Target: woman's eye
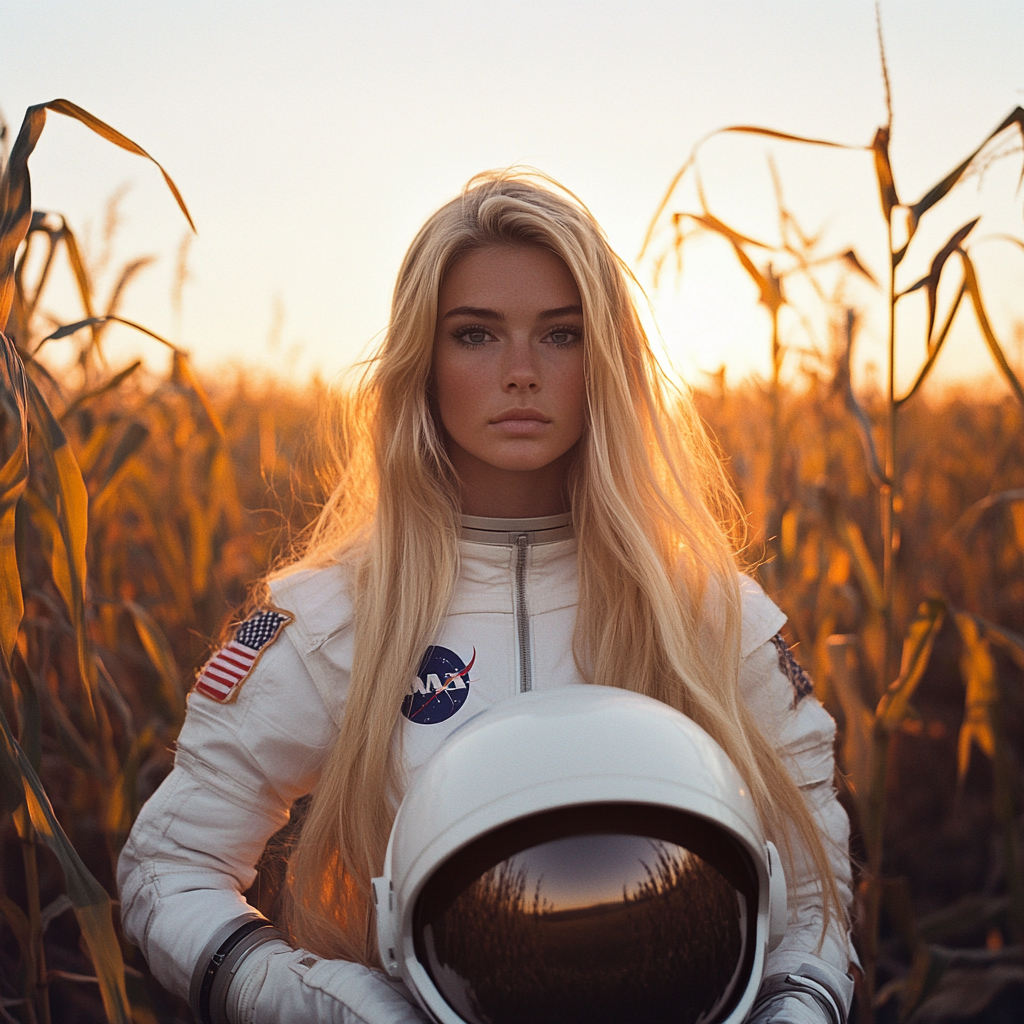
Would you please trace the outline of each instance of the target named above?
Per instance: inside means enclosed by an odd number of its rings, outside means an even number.
[[[472,326],[463,328],[456,332],[456,336],[459,341],[471,347],[481,345],[488,341],[489,337],[489,333],[485,328]]]
[[[548,337],[551,343],[558,347],[570,345],[579,340],[580,334],[577,330],[566,328],[557,328],[549,333]]]

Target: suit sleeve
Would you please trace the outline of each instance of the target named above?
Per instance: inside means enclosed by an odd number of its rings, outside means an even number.
[[[227,923],[252,910],[240,895],[254,882],[258,860],[269,838],[288,821],[292,801],[311,789],[336,733],[309,674],[288,637],[287,629],[263,654],[232,704],[219,704],[195,690],[190,696],[186,719],[179,737],[173,770],[141,811],[119,859],[118,880],[125,933],[141,949],[157,979],[171,991],[187,998],[193,970],[209,938]]]

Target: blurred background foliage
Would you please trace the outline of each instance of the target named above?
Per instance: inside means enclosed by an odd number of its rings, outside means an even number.
[[[678,209],[671,189],[652,224],[648,256],[661,265],[698,230],[724,235],[756,284],[773,326],[772,378],[728,386],[724,372],[695,393],[749,514],[749,558],[790,619],[790,638],[840,727],[838,785],[853,820],[859,883],[855,931],[864,966],[856,1009],[862,1021],[1014,1020],[1024,991],[1024,884],[1020,859],[1024,691],[1024,392],[994,333],[989,346],[1007,388],[894,391],[891,385],[855,389],[849,372],[861,314],[837,290],[813,289],[830,325],[814,356],[783,375],[791,345],[779,325],[789,277],[814,275],[825,266],[867,282],[890,307],[915,290],[938,296],[940,276],[959,267],[952,299],[929,323],[923,382],[965,297],[984,327],[985,315],[966,245],[970,224],[953,236],[920,282],[895,282],[904,247],[893,220],[922,216],[956,185],[971,160],[913,205],[895,195],[884,127],[871,143],[892,256],[892,280],[875,282],[856,253],[813,254],[779,194],[780,242],[763,244],[720,222],[708,208]],[[123,941],[113,908],[115,859],[137,811],[168,770],[192,677],[256,580],[310,520],[323,496],[309,427],[332,399],[322,382],[287,387],[242,373],[200,381],[184,351],[143,329],[148,344],[170,354],[166,373],[153,360],[111,364],[104,339],[144,258],[119,266],[83,248],[62,216],[31,209],[26,161],[46,115],[33,107],[5,165],[0,201],[1,323],[6,321],[0,387],[0,553],[3,560],[0,702],[4,739],[0,755],[0,1019],[19,1022],[188,1021],[188,1010],[158,989],[137,953]],[[47,308],[47,290],[55,273],[70,273],[82,307],[81,319],[64,325]],[[72,104],[49,105],[141,156],[146,153]],[[251,898],[271,907],[281,859],[271,856]],[[1024,125],[1019,109],[988,138],[998,144]]]

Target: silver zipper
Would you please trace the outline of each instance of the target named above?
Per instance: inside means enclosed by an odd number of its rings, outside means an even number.
[[[521,534],[516,537],[516,559],[514,576],[515,610],[519,667],[519,692],[528,692],[532,690],[531,645],[526,598],[526,571],[528,547],[528,535]]]

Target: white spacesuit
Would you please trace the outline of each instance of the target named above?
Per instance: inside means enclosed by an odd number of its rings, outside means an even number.
[[[275,605],[294,616],[247,664],[228,703],[210,698],[202,685],[191,697],[172,772],[141,812],[119,862],[118,877],[125,933],[139,946],[159,981],[209,1018],[243,1022],[307,1020],[401,1024],[424,1019],[401,983],[356,964],[326,960],[293,948],[257,917],[240,895],[255,879],[255,866],[269,837],[287,822],[292,801],[311,790],[343,720],[353,647],[353,627],[346,572],[334,567],[291,574],[271,584]],[[483,710],[531,690],[541,692],[581,682],[571,649],[577,599],[576,544],[567,515],[539,520],[482,520],[464,516],[460,572],[450,610],[421,667],[418,682],[403,705],[400,732],[407,775],[411,780],[452,731]],[[848,822],[833,789],[833,722],[806,688],[797,668],[772,641],[786,618],[751,580],[742,580],[741,693],[803,793],[824,834],[842,900],[849,902]],[[762,990],[750,1019],[842,1024],[852,996],[849,938],[834,918],[821,944],[822,899],[810,865],[798,859],[788,879],[788,920],[784,936],[764,962]],[[241,929],[249,932],[240,943],[233,936]]]

